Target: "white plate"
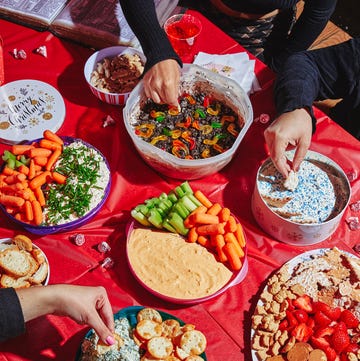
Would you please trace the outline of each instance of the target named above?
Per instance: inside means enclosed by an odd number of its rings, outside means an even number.
[[[5,84],[0,87],[0,141],[7,144],[14,144],[42,137],[44,130],[48,129],[56,132],[61,126],[65,118],[65,103],[60,93],[51,85],[41,81],[35,80],[28,79],[24,80],[19,80]]]
[[[38,249],[42,252],[43,255],[48,266],[48,271],[46,279],[43,281],[42,285],[48,285],[49,280],[50,276],[50,267],[48,259],[46,255],[41,249],[41,248],[36,245],[33,243],[32,242],[33,248]],[[0,239],[0,244],[4,244],[2,243],[8,244],[12,244],[12,242],[11,238],[3,238],[5,239]]]
[[[319,248],[321,249],[316,249],[305,252],[291,259],[285,263],[277,270],[275,274],[278,274],[284,267],[288,267],[288,272],[291,273],[294,271],[295,267],[309,260],[314,256],[322,256],[327,252],[331,250],[331,248]],[[259,361],[259,359],[257,358],[255,350],[251,349],[252,357],[252,361]],[[342,253],[348,256],[356,259],[356,256],[348,252],[342,250],[338,250]],[[253,328],[251,330],[251,346],[252,344],[252,340],[255,332]],[[257,306],[263,305],[262,299],[258,299]],[[268,283],[267,283],[261,293],[265,291],[268,287]]]

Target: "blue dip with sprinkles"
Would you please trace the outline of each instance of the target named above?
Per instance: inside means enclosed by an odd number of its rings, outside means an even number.
[[[334,169],[329,169],[329,166],[317,161],[308,160],[304,160],[301,164],[299,171],[297,172],[298,180],[298,185],[293,191],[289,190],[284,187],[285,178],[276,169],[272,162],[270,162],[264,166],[258,178],[258,188],[262,197],[269,207],[276,213],[282,217],[298,223],[322,223],[332,218],[337,210],[337,189]]]

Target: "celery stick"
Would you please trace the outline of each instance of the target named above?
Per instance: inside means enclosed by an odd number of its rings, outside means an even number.
[[[173,192],[175,191],[171,191],[168,195],[168,200],[170,200],[173,204],[177,202],[178,199],[175,193]]]
[[[151,224],[147,219],[147,217],[140,212],[139,213],[136,209],[132,209],[134,210],[131,210],[131,216],[141,224],[145,226],[151,226]]]
[[[183,218],[181,219],[185,219],[190,213],[186,207],[182,205],[180,201],[179,201],[172,207],[172,211],[177,213]]]
[[[184,195],[179,201],[180,205],[181,204],[190,212],[194,211],[198,206],[194,203],[192,202],[188,196],[189,195]]]
[[[188,197],[198,208],[201,204],[201,202],[195,197],[193,193],[191,194],[187,194]]]
[[[135,207],[136,212],[137,211],[140,212],[145,216],[147,216],[149,213],[149,209],[145,204],[141,204]]]
[[[185,193],[181,187],[182,186],[178,186],[175,188],[175,192],[178,197],[181,198],[185,195]]]
[[[186,194],[188,193],[193,194],[193,191],[189,183],[187,182],[189,181],[184,181],[186,182],[183,182],[180,186],[184,193]]]
[[[167,220],[164,220],[162,224],[163,228],[164,228],[169,231],[173,233],[177,233],[176,229],[172,226],[171,225]]]
[[[186,228],[185,227],[183,223],[183,220],[180,215],[174,212],[171,212],[166,219],[170,224],[172,226],[176,229],[176,232],[184,236],[187,235],[187,234],[189,230]]]
[[[161,229],[162,227],[162,223],[163,219],[160,213],[157,209],[154,208],[150,210],[149,214],[148,221],[157,228]]]

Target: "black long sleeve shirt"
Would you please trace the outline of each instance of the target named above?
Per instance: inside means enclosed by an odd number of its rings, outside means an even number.
[[[1,342],[9,338],[17,336],[25,332],[25,324],[23,314],[19,300],[17,294],[13,288],[5,288],[0,290],[0,342]]]

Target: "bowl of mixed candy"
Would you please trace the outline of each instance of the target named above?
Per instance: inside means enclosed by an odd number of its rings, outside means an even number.
[[[134,88],[129,97],[123,112],[126,129],[140,155],[146,163],[163,175],[179,179],[196,179],[208,176],[219,171],[232,160],[253,120],[253,110],[248,96],[238,84],[230,79],[193,64],[185,64],[182,70],[180,85],[179,107],[170,106],[166,104],[157,104],[146,98],[144,94],[142,81]]]

